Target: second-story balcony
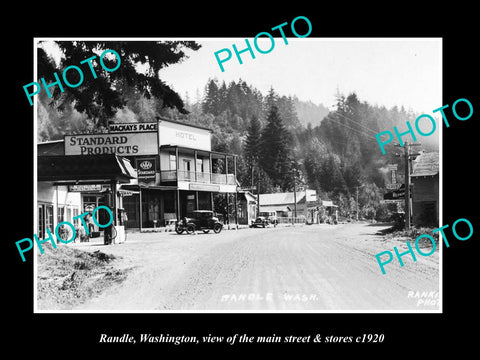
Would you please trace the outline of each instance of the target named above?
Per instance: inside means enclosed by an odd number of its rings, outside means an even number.
[[[199,172],[179,170],[161,170],[160,173],[160,179],[162,183],[169,182],[175,182],[179,181],[190,182],[194,182],[208,184],[231,185],[235,185],[235,174],[207,173],[209,172]]]
[[[194,149],[176,146],[169,146],[165,145],[160,148],[160,183],[164,185],[172,185],[177,186],[179,190],[209,191],[228,192],[234,192],[237,186],[236,177],[236,155],[204,150]]]

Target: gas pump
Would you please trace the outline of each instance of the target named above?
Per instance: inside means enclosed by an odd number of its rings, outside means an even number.
[[[128,221],[126,210],[123,208],[119,208],[117,209],[118,215],[118,225],[116,226],[116,230],[117,236],[116,241],[117,243],[121,243],[126,241],[127,235],[125,229],[125,225],[126,221]]]

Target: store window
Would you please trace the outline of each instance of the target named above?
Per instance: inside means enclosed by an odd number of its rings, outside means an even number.
[[[53,205],[45,205],[46,213],[45,221],[46,221],[45,225],[46,229],[50,229],[50,230],[53,234],[54,226],[54,220]]]
[[[65,217],[64,219],[65,213],[65,207],[63,206],[58,206],[57,211],[57,224],[62,222],[65,221]]]
[[[39,238],[43,238],[45,233],[45,206],[39,204],[38,207],[38,226],[37,235]]]
[[[79,209],[76,207],[74,207],[73,210],[73,218],[72,216],[73,224],[77,226],[78,226],[80,221],[80,219],[75,217],[79,216]],[[74,218],[76,218],[77,219],[73,220]]]
[[[38,231],[37,235],[40,239],[44,238],[46,233],[46,229],[49,229],[53,235],[54,228],[53,219],[54,221],[53,209],[53,205],[47,204],[38,204]]]
[[[67,221],[71,223],[72,223],[72,209],[71,207],[67,207],[66,210],[66,215],[64,219],[66,219],[63,221]]]

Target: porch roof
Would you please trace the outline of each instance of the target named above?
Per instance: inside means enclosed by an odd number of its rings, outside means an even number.
[[[231,157],[237,157],[239,156],[235,154],[221,153],[223,152],[211,151],[203,150],[192,148],[182,146],[174,145],[162,145],[159,150],[174,149],[178,148],[178,150],[184,152],[191,153],[193,154],[196,150],[197,154],[211,154],[218,157],[226,157],[224,156]]]
[[[120,183],[127,183],[132,179],[136,178],[136,172],[131,165],[129,160],[120,156],[113,154],[104,155],[86,156],[82,155],[68,156],[61,155],[51,156],[41,156],[37,157],[37,175],[38,181],[53,181],[59,183],[69,184],[84,183],[102,183],[114,180]]]

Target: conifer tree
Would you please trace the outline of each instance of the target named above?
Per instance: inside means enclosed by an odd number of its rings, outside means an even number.
[[[250,173],[249,177],[253,186],[254,178],[253,172],[256,171],[258,175],[259,156],[261,150],[260,146],[261,134],[261,124],[256,116],[252,116],[249,127],[247,129],[247,133],[244,145],[244,149],[245,159]]]
[[[245,141],[244,150],[246,159],[249,163],[254,165],[258,162],[260,151],[261,124],[256,116],[252,116],[249,127],[247,129],[247,135]]]
[[[282,121],[278,113],[277,107],[273,105],[270,110],[267,119],[267,123],[261,134],[261,139],[259,163],[262,168],[272,181],[274,186],[279,185],[283,191],[289,182],[285,180],[291,177],[290,171],[291,169],[291,152],[290,150],[291,138]]]
[[[203,113],[207,114],[209,113],[215,115],[219,115],[219,90],[216,79],[210,79],[205,88],[205,96],[202,105],[202,109]]]

